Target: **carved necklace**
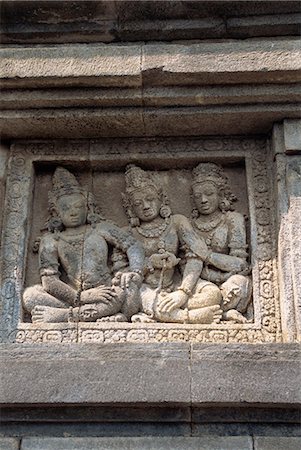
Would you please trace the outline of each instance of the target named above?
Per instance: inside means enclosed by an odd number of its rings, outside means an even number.
[[[84,242],[85,236],[85,232],[81,232],[79,237],[75,236],[72,236],[69,241],[69,239],[65,237],[61,236],[60,235],[60,239],[61,239],[69,245],[73,247],[74,249],[79,250],[82,248]]]
[[[220,212],[219,211],[217,215],[216,213],[216,217],[214,217],[208,222],[199,222],[198,219],[195,219],[194,222],[195,227],[201,231],[206,232],[212,231],[213,230],[222,222],[224,218],[224,213],[220,214]]]
[[[141,235],[147,238],[154,238],[158,237],[165,231],[168,226],[170,222],[169,218],[166,218],[163,223],[159,226],[148,229],[145,229],[139,226],[140,227],[136,227],[137,232]]]

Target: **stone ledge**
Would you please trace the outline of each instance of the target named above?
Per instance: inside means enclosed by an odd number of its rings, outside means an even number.
[[[184,405],[189,403],[190,391],[189,344],[144,345],[110,344],[101,346],[84,344],[38,345],[24,344],[20,345],[2,345],[1,359],[1,367],[6,367],[1,380],[1,404],[66,404],[155,404],[159,403]],[[24,385],[24,389],[19,388]]]
[[[300,347],[296,344],[258,344],[254,345],[236,344],[203,344],[190,346],[186,344],[99,344],[1,344],[1,366],[6,368],[1,380],[2,386],[0,404],[8,406],[29,405],[60,405],[93,404],[135,406],[143,405],[180,406],[220,405],[229,406],[285,406],[296,407],[301,404],[300,385],[301,378]]]
[[[137,107],[48,109],[4,110],[0,112],[0,133],[3,139],[48,139],[67,138],[76,139],[108,137],[161,136],[200,136],[200,129],[202,135],[253,135],[266,134],[270,132],[275,122],[280,122],[287,118],[296,119],[301,118],[300,103],[271,103],[270,104],[244,105],[223,105],[191,107],[185,107],[141,108]]]
[[[262,36],[299,35],[299,14],[298,2],[265,2],[261,1],[243,2],[237,2],[232,5],[229,1],[202,1],[201,8],[198,1],[177,2],[165,0],[160,2],[139,0],[139,2],[119,1],[77,2],[76,8],[68,8],[68,2],[59,2],[54,6],[52,1],[43,0],[43,8],[39,8],[38,0],[31,2],[19,0],[17,5],[10,1],[2,1],[2,18],[1,43],[36,43],[40,44],[65,42],[100,42],[165,40],[188,39],[214,39],[256,36]]]
[[[223,106],[227,105],[260,104],[277,103],[287,104],[301,101],[301,85],[297,83],[289,85],[276,84],[256,85],[212,86],[184,87],[147,87],[142,90],[138,88],[82,88],[64,89],[24,89],[2,90],[0,101],[0,108],[4,110],[24,110],[36,108],[96,108],[100,107],[107,108],[112,107],[117,108],[130,106],[151,107],[185,107],[218,105]]]
[[[0,437],[0,450],[20,450],[20,440],[16,438],[4,437]]]
[[[229,436],[225,437],[217,436],[209,436],[207,437],[105,437],[83,438],[42,438],[30,437],[22,439],[21,450],[70,450],[109,450],[152,450],[150,449],[163,450],[169,449],[178,450],[214,450],[218,449],[225,450],[252,450],[252,438],[247,436]]]
[[[170,44],[159,43],[155,44],[94,44],[86,45],[82,44],[58,45],[39,47],[30,47],[12,46],[1,49],[2,65],[0,76],[3,88],[10,89],[16,88],[61,87],[123,87],[189,85],[202,85],[248,83],[300,83],[301,53],[299,40],[294,39],[247,41],[232,43],[233,42]]]
[[[301,377],[300,345],[264,345],[246,346],[234,344],[230,346],[224,345],[207,345],[193,344],[191,354],[191,374],[192,378],[191,387],[192,405],[217,403],[236,404],[248,404],[257,405],[265,403],[271,405],[296,405],[301,404],[301,392],[300,387]]]
[[[0,74],[3,88],[19,87],[63,86],[64,88],[72,86],[131,87],[141,86],[141,45],[107,45],[103,44],[75,45],[62,45],[43,47],[7,47],[0,50],[2,61],[2,68]]]
[[[300,450],[301,446],[301,437],[264,437],[260,436],[254,438],[254,450]]]

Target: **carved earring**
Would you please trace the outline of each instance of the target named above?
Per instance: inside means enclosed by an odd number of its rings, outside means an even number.
[[[172,210],[171,212],[171,208],[167,205],[163,204],[160,208],[159,213],[161,217],[165,219],[171,216]]]
[[[193,208],[191,214],[192,219],[197,219],[199,216],[199,212],[197,208]]]
[[[140,225],[140,221],[138,217],[130,217],[130,223],[131,227],[138,227]]]
[[[166,195],[167,194],[163,194],[163,201],[159,211],[160,216],[165,219],[170,217],[172,213],[171,209],[169,205],[169,201]]]
[[[220,200],[219,205],[220,210],[223,212],[229,211],[231,207],[231,203],[225,198],[224,198]]]
[[[60,217],[56,216],[57,217],[51,217],[48,221],[47,227],[50,232],[54,233],[63,231],[64,227],[62,220],[61,221]]]

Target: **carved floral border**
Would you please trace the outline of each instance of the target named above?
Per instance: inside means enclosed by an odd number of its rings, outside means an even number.
[[[268,143],[262,139],[191,139],[179,140],[168,139],[148,140],[141,140],[68,141],[34,142],[20,142],[12,146],[7,182],[2,242],[1,265],[2,340],[19,343],[60,342],[64,343],[81,342],[105,343],[110,342],[200,342],[213,343],[240,342],[253,343],[281,341],[281,328],[277,284],[276,259],[275,255],[271,177],[268,161]],[[30,216],[35,174],[34,166],[39,163],[64,164],[75,167],[82,162],[91,167],[112,166],[118,156],[118,164],[123,165],[131,161],[138,163],[148,159],[150,152],[155,160],[167,162],[176,156],[178,161],[196,164],[201,161],[211,160],[223,162],[245,159],[251,228],[254,323],[241,325],[224,323],[211,325],[151,324],[125,324],[91,323],[67,324],[30,324],[22,322],[21,297],[25,275],[28,237],[30,230]]]

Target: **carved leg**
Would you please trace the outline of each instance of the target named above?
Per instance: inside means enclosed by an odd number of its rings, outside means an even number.
[[[213,306],[204,307],[190,311],[189,312],[187,308],[183,309],[177,309],[169,313],[160,313],[158,316],[161,322],[174,323],[198,324],[202,324],[219,323],[221,319],[222,315],[222,311],[219,305],[211,305]]]
[[[81,303],[85,303],[78,308],[74,308],[73,311],[74,320],[85,321],[95,321],[104,318],[109,318],[120,312],[125,299],[125,295],[123,290],[116,286],[111,287],[99,286],[99,287],[90,289],[81,293]]]
[[[228,311],[223,313],[223,320],[232,321],[236,322],[237,323],[247,323],[247,318],[244,317],[241,313],[234,309],[232,309]]]
[[[131,282],[129,288],[126,289],[125,294],[125,299],[121,309],[121,312],[125,315],[128,320],[130,320],[132,316],[136,314],[140,311],[142,306],[141,302],[140,289],[135,283]]]
[[[45,306],[55,308],[68,308],[69,306],[68,304],[58,299],[47,293],[41,285],[34,285],[36,286],[29,287],[25,289],[22,300],[24,309],[28,312],[31,313],[36,306]]]
[[[35,323],[51,323],[68,322],[69,314],[69,308],[58,308],[41,305],[38,305],[33,308],[32,313],[32,322]]]
[[[213,323],[217,323],[221,321],[222,315],[222,311],[221,306],[222,297],[220,289],[214,284],[210,282],[202,280],[199,280],[196,286],[194,295],[189,299],[187,304],[188,312],[188,323],[208,324]]]
[[[141,303],[142,305],[141,310],[143,311],[138,312],[132,316],[131,321],[134,322],[149,323],[158,322],[154,318],[154,313],[155,303],[157,295],[156,289],[153,289],[143,283],[140,289]]]
[[[222,297],[220,289],[213,283],[203,280],[199,280],[196,286],[194,294],[188,301],[188,310],[198,309],[204,307],[212,306],[217,305],[221,305]]]

